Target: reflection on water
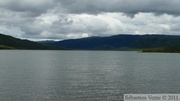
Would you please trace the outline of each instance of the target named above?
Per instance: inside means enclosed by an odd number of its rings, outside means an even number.
[[[102,101],[106,100],[107,101],[119,101],[123,99],[123,94],[135,93],[139,94],[144,93],[179,93],[180,81],[179,65],[180,55],[178,54],[162,54],[153,53],[149,54],[145,53],[130,52],[108,51],[0,51],[0,100],[3,101],[96,101],[94,100]]]

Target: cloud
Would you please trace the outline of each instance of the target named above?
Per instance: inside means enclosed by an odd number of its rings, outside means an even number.
[[[180,1],[178,0],[133,0],[108,0],[110,1],[104,0],[15,0],[1,0],[0,2],[0,6],[1,8],[5,8],[14,11],[23,12],[27,12],[37,14],[41,14],[49,10],[55,9],[58,11],[66,13],[80,13],[78,14],[85,13],[96,14],[104,12],[120,12],[130,14],[136,14],[140,12],[152,13],[163,14],[165,13],[173,15],[179,15],[180,13],[180,5],[179,7]]]
[[[102,13],[97,15],[81,14],[67,14],[55,15],[47,14],[37,18],[34,23],[33,23],[36,28],[32,28],[28,27],[31,29],[36,29],[37,27],[37,34],[39,37],[43,38],[62,39],[77,38],[89,36],[107,36],[119,34],[174,34],[178,35],[179,33],[178,27],[179,25],[180,17],[176,17],[171,15],[164,14],[159,16],[157,16],[152,13],[139,13],[137,14],[132,18],[122,13]],[[38,35],[38,33],[42,33],[40,34]]]
[[[36,16],[41,14],[45,12],[49,9],[53,7],[55,5],[55,1],[53,0],[1,0],[0,3],[0,7],[2,8],[16,12],[25,12],[32,16]]]
[[[90,13],[95,14],[93,13],[110,12],[122,12],[128,14],[136,14],[140,12],[147,12],[145,13],[153,12],[159,14],[168,13],[166,14],[179,15],[180,13],[180,5],[179,7],[180,1],[178,0],[142,0],[108,0],[110,1],[104,0],[61,0],[60,2],[63,6],[65,8],[71,13]]]
[[[105,0],[35,0],[0,0],[0,32],[17,37],[32,39],[60,39],[58,40],[73,38],[78,38],[92,36],[108,36],[118,34],[174,34],[179,35],[180,33],[179,27],[180,25],[178,22],[180,22],[180,0],[113,0],[109,1]]]

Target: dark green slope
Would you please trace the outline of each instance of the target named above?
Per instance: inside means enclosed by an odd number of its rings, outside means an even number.
[[[164,53],[162,52],[169,53],[180,53],[180,43],[179,45],[166,46],[166,47],[157,48],[145,49],[141,51],[143,52],[160,52]]]
[[[32,41],[19,39],[18,38],[14,38],[14,37],[1,34],[0,35],[0,49],[25,49],[40,50],[45,50],[56,49],[60,49],[62,48],[58,48],[45,45],[40,44]]]

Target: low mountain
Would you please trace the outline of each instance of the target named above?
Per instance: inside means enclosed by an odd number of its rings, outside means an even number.
[[[164,47],[173,45],[177,45],[180,44],[180,36],[170,35],[113,35],[115,36],[105,37],[92,37],[77,39],[73,39],[61,41],[55,42],[46,43],[46,45],[51,45],[59,47],[62,47],[70,49],[85,50],[111,50],[132,49],[142,49],[149,48]]]
[[[17,38],[15,38],[11,36],[0,34],[0,49],[33,49],[40,50],[38,49],[43,50],[57,49],[61,49],[63,48],[59,48],[52,46],[54,47],[46,45],[37,43],[32,41],[19,39]]]

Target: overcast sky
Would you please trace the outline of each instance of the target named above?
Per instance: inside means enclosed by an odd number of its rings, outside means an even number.
[[[20,38],[24,38],[36,40],[48,39],[53,40],[59,40],[77,38],[92,36],[107,36],[121,34],[161,34],[180,35],[180,0],[0,0],[0,33]]]

